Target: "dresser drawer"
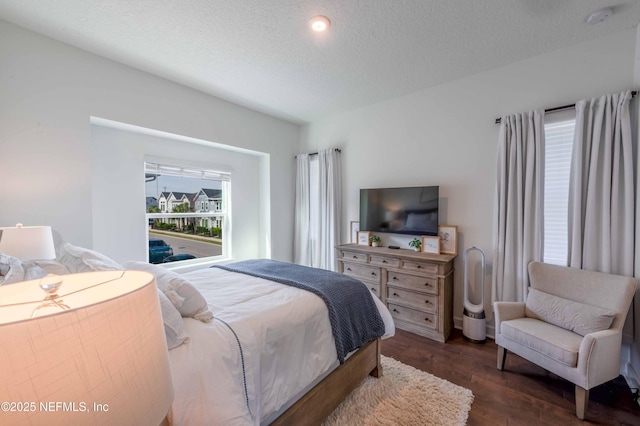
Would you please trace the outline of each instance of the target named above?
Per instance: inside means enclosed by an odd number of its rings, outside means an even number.
[[[396,302],[406,306],[410,306],[423,311],[433,313],[437,312],[437,303],[438,297],[431,294],[425,294],[408,291],[400,288],[392,287],[387,287],[387,301],[391,303]]]
[[[363,253],[353,252],[349,252],[345,251],[343,252],[342,253],[342,258],[346,260],[363,262],[366,263],[368,259],[368,255]]]
[[[381,291],[379,283],[375,283],[368,281],[363,281],[363,282],[372,292],[374,294],[380,299],[381,299],[381,295],[380,291]]]
[[[391,303],[388,303],[388,307],[394,319],[408,322],[433,329],[437,329],[437,316],[432,313],[426,313],[416,309],[409,308]]]
[[[436,275],[438,272],[438,265],[436,264],[419,262],[409,261],[404,261],[402,265],[403,269],[414,271],[418,271],[422,273],[432,274]]]
[[[398,259],[390,258],[388,257],[371,255],[370,258],[369,263],[373,265],[384,267],[393,267],[397,268],[400,267],[400,260]]]
[[[380,268],[363,264],[354,263],[348,262],[344,262],[344,269],[343,273],[359,279],[366,280],[371,282],[380,283],[380,274],[381,276]]]
[[[424,277],[406,274],[400,272],[390,271],[388,273],[388,285],[433,294],[437,296],[438,292],[437,277]]]

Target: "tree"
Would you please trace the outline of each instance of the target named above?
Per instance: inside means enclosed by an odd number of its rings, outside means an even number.
[[[152,205],[147,209],[147,213],[161,213],[161,212],[158,206],[156,205]]]
[[[190,208],[189,203],[182,203],[184,204],[180,204],[173,207],[173,212],[176,213],[185,213],[190,212]]]

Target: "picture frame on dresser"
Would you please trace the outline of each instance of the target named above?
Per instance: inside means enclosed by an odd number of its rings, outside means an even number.
[[[440,254],[448,254],[457,255],[457,225],[438,225],[438,234],[440,241]]]
[[[357,234],[357,244],[360,245],[364,245],[369,246],[370,244],[370,232],[368,231],[358,231]]]
[[[357,243],[358,241],[359,221],[351,221],[350,224],[350,236],[351,234],[350,242],[353,243]]]
[[[439,236],[421,236],[422,244],[422,252],[425,253],[436,254],[440,254],[440,240]]]

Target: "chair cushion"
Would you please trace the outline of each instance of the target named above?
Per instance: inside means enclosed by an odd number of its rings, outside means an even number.
[[[554,295],[543,292],[534,288],[530,288],[525,307],[525,315],[532,318],[539,319],[579,334],[582,336],[594,332],[609,329],[616,314],[609,310],[559,297]]]
[[[577,365],[579,347],[582,340],[582,336],[565,329],[537,319],[529,318],[519,318],[514,320],[502,321],[500,328],[501,334],[505,337],[570,367],[576,367]]]

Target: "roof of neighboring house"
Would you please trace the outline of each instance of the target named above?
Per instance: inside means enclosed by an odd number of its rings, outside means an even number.
[[[194,193],[178,192],[174,191],[168,192],[161,192],[159,198],[169,199],[172,194],[175,199],[180,200],[186,198],[191,202],[195,202],[202,193],[210,199],[221,198],[222,196],[222,190],[220,189],[201,188],[198,192]],[[147,197],[147,199],[152,198],[155,200],[155,197]]]
[[[177,192],[176,192],[171,192],[174,196],[175,198],[179,200],[185,198],[189,199],[193,198],[193,196],[197,194],[193,193]]]
[[[207,197],[212,198],[221,198],[222,194],[222,190],[220,189],[219,189],[202,188],[199,193],[204,193]]]

